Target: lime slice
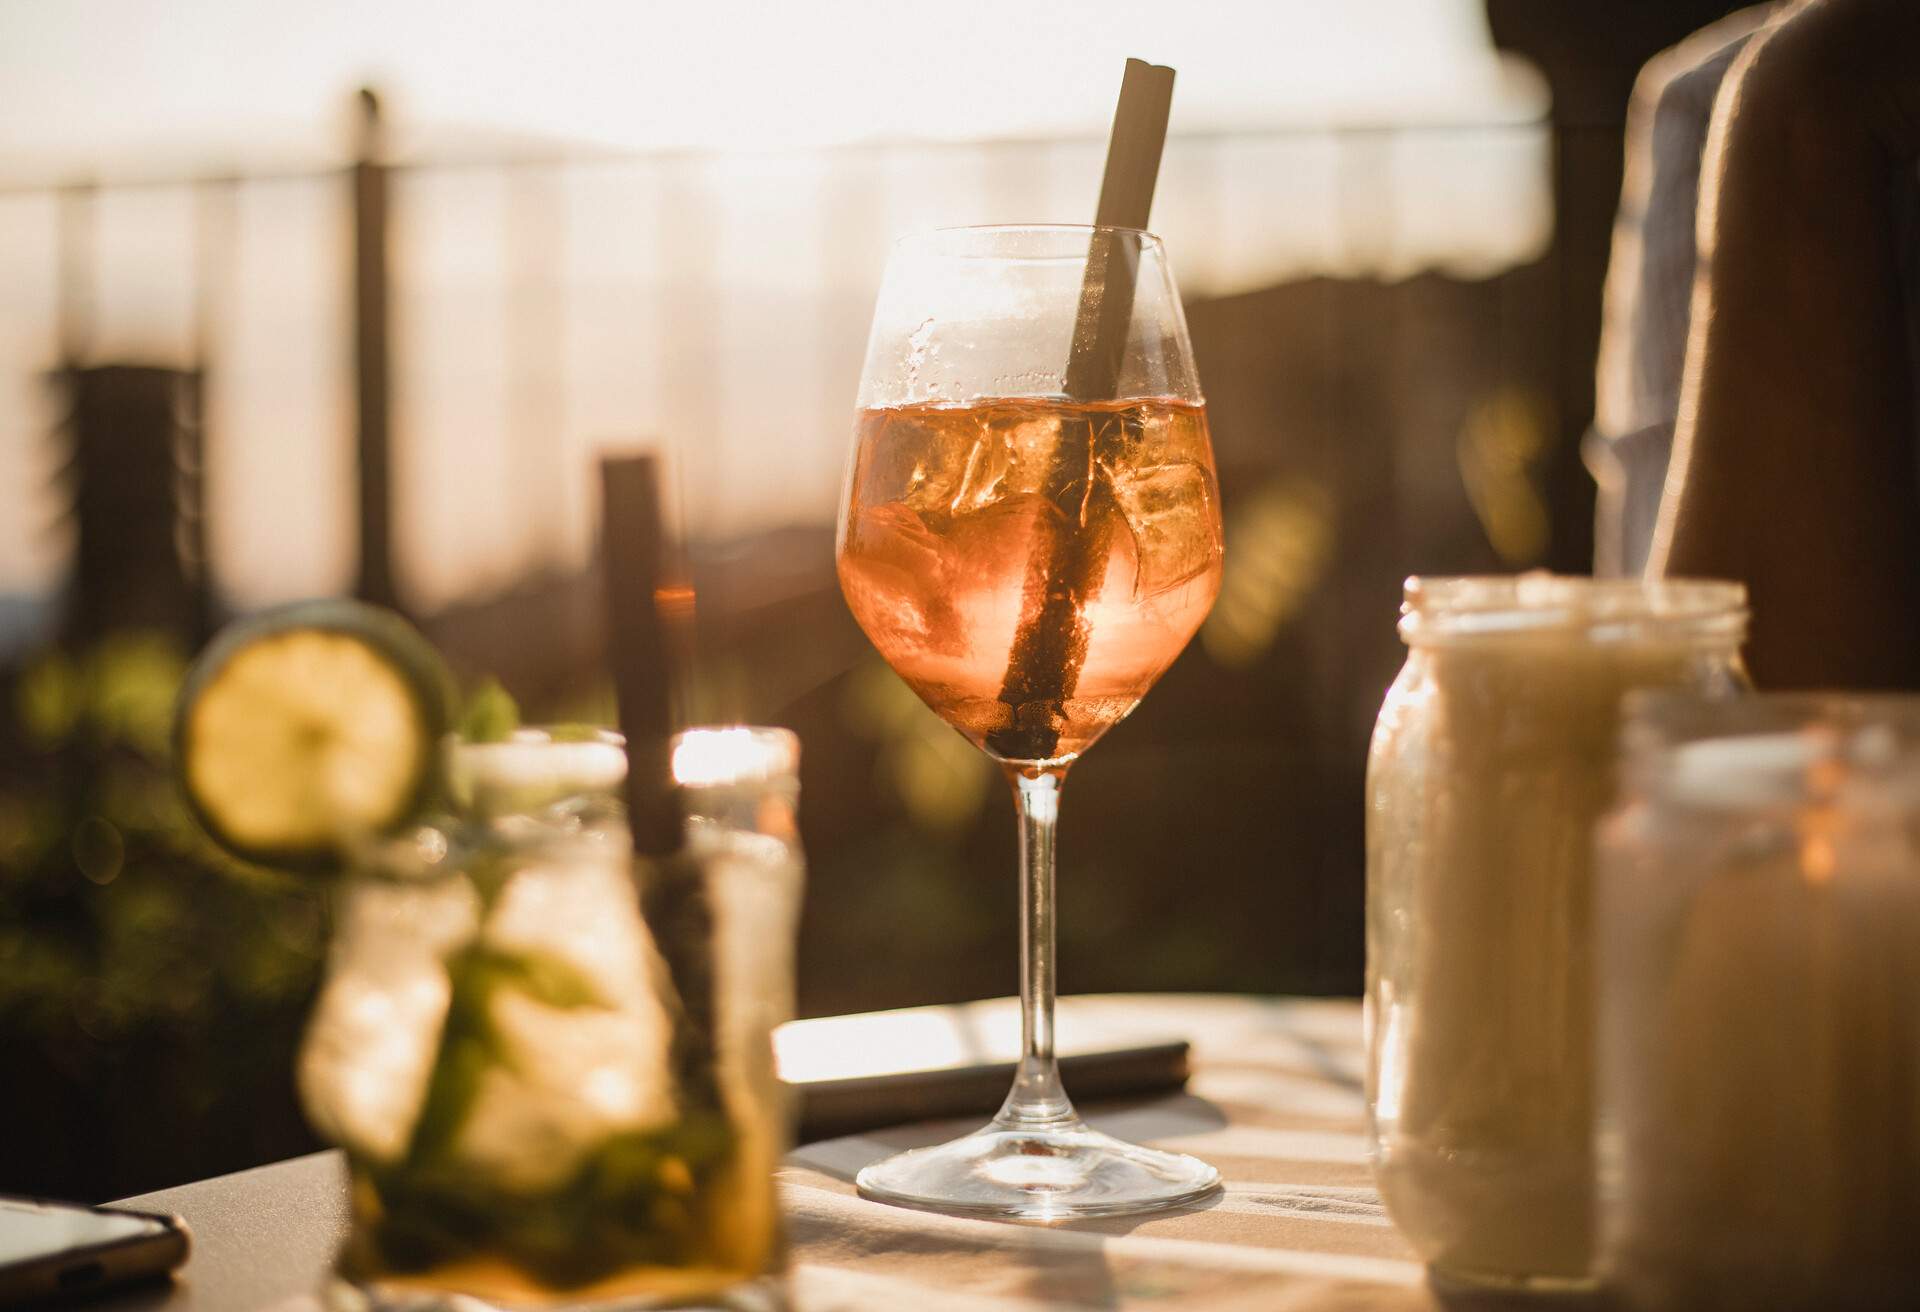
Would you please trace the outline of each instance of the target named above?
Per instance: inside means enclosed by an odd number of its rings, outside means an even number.
[[[434,792],[441,739],[450,724],[450,681],[438,654],[412,627],[391,612],[356,602],[324,601],[281,607],[230,626],[203,653],[183,684],[176,719],[176,756],[187,799],[210,836],[233,853],[251,861],[292,869],[326,869],[338,866],[342,845],[355,836],[390,831],[422,810]]]

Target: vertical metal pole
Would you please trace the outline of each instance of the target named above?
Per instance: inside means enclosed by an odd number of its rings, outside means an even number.
[[[559,171],[531,164],[510,167],[507,178],[504,261],[507,272],[506,318],[509,457],[505,465],[510,482],[508,502],[520,523],[523,558],[515,563],[520,571],[543,573],[557,568],[563,558],[564,522],[568,513],[572,458],[567,434],[565,265],[564,180]]]
[[[62,369],[77,370],[83,363],[92,339],[97,306],[95,286],[97,255],[96,222],[96,189],[90,181],[64,188],[59,194],[57,230],[59,278],[57,304],[58,347]]]
[[[369,88],[358,92],[360,118],[357,157],[352,169],[354,228],[354,330],[357,424],[358,523],[359,561],[354,591],[359,599],[394,607],[398,600],[393,569],[389,279],[388,274],[388,170],[385,163],[379,97]]]
[[[208,546],[207,458],[208,432],[214,411],[212,397],[215,363],[226,319],[232,313],[231,296],[234,284],[236,180],[230,178],[204,182],[198,189],[196,213],[195,294],[192,372],[195,388],[193,421],[186,426],[186,449],[176,453],[181,489],[181,554],[193,589],[195,644],[206,641],[215,626],[215,588]]]

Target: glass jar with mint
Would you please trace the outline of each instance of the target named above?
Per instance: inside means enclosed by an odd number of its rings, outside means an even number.
[[[689,841],[678,855],[636,858],[618,799],[627,764],[621,741],[609,733],[519,729],[501,741],[447,746],[448,815],[359,846],[339,887],[328,969],[300,1059],[300,1089],[313,1124],[345,1150],[352,1181],[352,1225],[330,1294],[338,1306],[750,1306],[773,1301],[783,1254],[772,1177],[787,1140],[787,1109],[772,1064],[771,1029],[792,1011],[792,945],[802,872],[794,826],[796,741],[780,730],[693,731],[678,741],[688,765]]]

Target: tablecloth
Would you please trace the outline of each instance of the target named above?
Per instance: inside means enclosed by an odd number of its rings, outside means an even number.
[[[893,1150],[933,1143],[974,1127],[961,1121],[835,1139],[796,1150],[781,1180],[793,1245],[795,1293],[802,1309],[910,1308],[917,1312],[1040,1312],[1047,1309],[1351,1309],[1384,1310],[1433,1307],[1422,1270],[1385,1215],[1365,1163],[1363,1069],[1359,1008],[1356,1002],[1180,995],[1113,995],[1063,1000],[1061,1042],[1180,1035],[1192,1041],[1194,1074],[1186,1093],[1120,1109],[1087,1109],[1094,1126],[1124,1138],[1202,1156],[1226,1178],[1223,1194],[1197,1207],[1152,1216],[1086,1220],[1045,1227],[942,1216],[866,1202],[851,1184],[857,1169]],[[971,1004],[982,1027],[1018,1025],[1012,1000]]]
[[[1153,1216],[1080,1221],[1047,1227],[942,1216],[862,1201],[850,1181],[860,1167],[894,1150],[938,1141],[975,1127],[968,1122],[926,1124],[808,1144],[793,1152],[779,1178],[790,1234],[793,1301],[799,1312],[1045,1312],[1052,1309],[1386,1312],[1437,1307],[1423,1272],[1384,1214],[1365,1163],[1360,1012],[1356,1002],[1183,995],[1106,995],[1062,1000],[1062,1046],[1183,1036],[1192,1041],[1194,1074],[1186,1093],[1086,1111],[1092,1124],[1118,1136],[1200,1155],[1223,1171],[1225,1191],[1203,1205]],[[125,1293],[101,1304],[102,1312],[315,1312],[326,1263],[346,1227],[345,1165],[329,1152],[126,1200],[128,1205],[180,1212],[196,1230],[196,1253],[175,1288]],[[1019,1023],[1012,1000],[965,1005],[965,1026],[986,1034]]]

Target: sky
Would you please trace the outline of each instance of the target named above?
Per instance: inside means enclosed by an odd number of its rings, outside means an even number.
[[[775,149],[866,140],[969,140],[1104,132],[1120,61],[1134,55],[1177,68],[1176,131],[1244,130],[1312,122],[1486,121],[1539,115],[1545,94],[1526,68],[1494,58],[1479,0],[979,0],[934,4],[905,0],[715,0],[670,4],[631,0],[0,0],[0,177],[66,172],[88,164],[109,171],[338,158],[349,85],[368,81],[389,89],[405,148],[452,153],[477,140],[569,141],[621,148]]]

